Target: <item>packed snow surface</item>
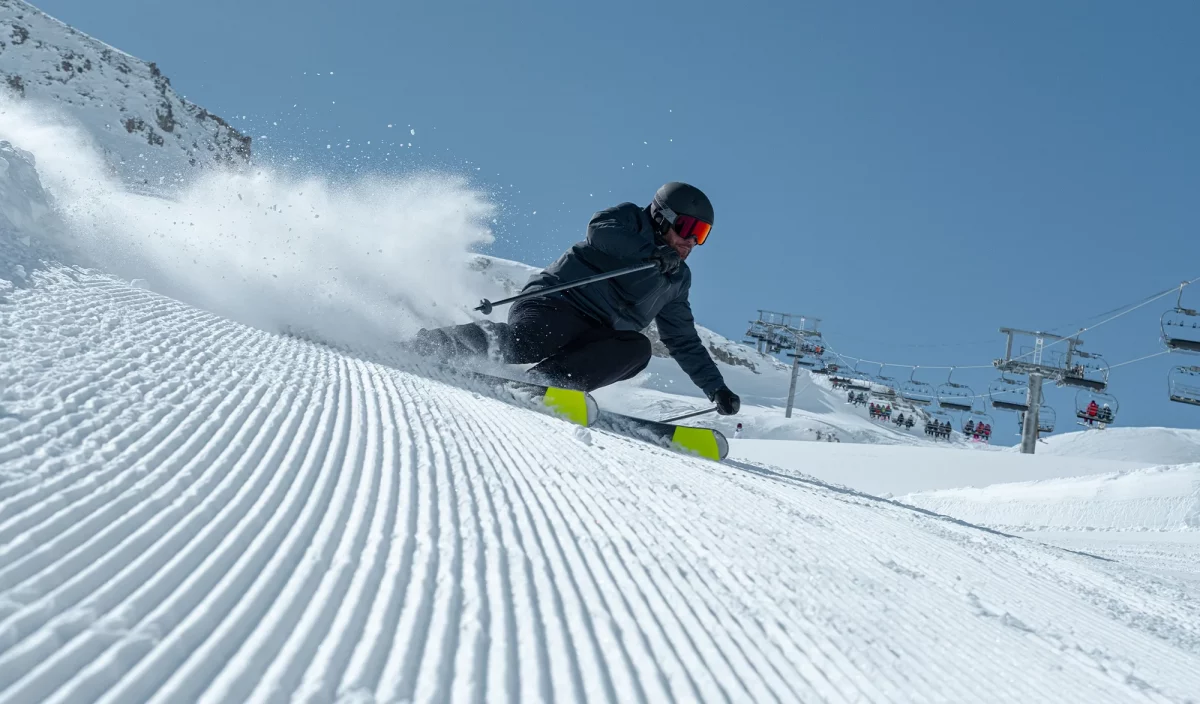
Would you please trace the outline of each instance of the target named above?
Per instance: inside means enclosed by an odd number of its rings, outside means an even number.
[[[747,461],[713,463],[566,422],[495,398],[494,390],[449,384],[238,324],[110,278],[66,269],[39,270],[0,307],[0,404],[0,702],[67,701],[264,701],[287,697],[308,701],[575,700],[900,701],[1182,701],[1200,691],[1200,605],[1188,583],[1000,534]]]

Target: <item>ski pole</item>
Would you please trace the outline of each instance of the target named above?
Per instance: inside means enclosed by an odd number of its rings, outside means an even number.
[[[718,407],[714,407],[694,412],[689,413],[671,418],[663,419],[658,422],[664,423],[673,423],[681,420],[718,411]]]
[[[585,285],[591,283],[627,274],[658,267],[657,262],[649,262],[619,270],[596,275],[572,282],[557,285],[546,288],[528,292],[493,302],[485,298],[474,310],[479,311],[486,315],[490,315],[494,306],[513,302],[530,297],[553,293]]]

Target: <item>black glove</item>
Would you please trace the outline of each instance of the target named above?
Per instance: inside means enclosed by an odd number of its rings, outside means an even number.
[[[740,409],[740,398],[727,387],[724,385],[709,395],[709,399],[716,403],[719,415],[733,415],[738,413]]]
[[[663,274],[670,275],[678,270],[683,261],[677,251],[672,247],[668,245],[664,245],[657,248],[654,253],[650,256],[650,260],[658,264],[659,269]]]

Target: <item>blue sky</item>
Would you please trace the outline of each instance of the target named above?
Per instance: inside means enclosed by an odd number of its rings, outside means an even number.
[[[1004,352],[999,326],[1050,329],[1075,324],[1200,274],[1200,42],[1200,3],[1182,1],[758,3],[340,2],[277,1],[166,3],[137,0],[42,0],[37,6],[87,33],[160,66],[179,92],[248,130],[262,156],[298,156],[322,170],[439,168],[469,174],[505,208],[493,254],[542,265],[579,238],[591,212],[624,200],[644,203],[664,180],[688,180],[710,193],[718,216],[711,241],[693,254],[693,306],[700,322],[737,340],[759,307],[821,316],[830,346],[854,355],[909,364],[986,364]],[[1118,369],[1110,380],[1125,424],[1197,427],[1200,410],[1166,401],[1166,370],[1200,359],[1172,354]],[[1159,350],[1157,320],[1171,296],[1085,335],[1086,347],[1117,363]],[[1075,394],[1050,390],[1064,430]],[[995,373],[955,374],[981,392]],[[381,153],[396,142],[414,144],[384,164]],[[1189,303],[1200,308],[1200,285]]]

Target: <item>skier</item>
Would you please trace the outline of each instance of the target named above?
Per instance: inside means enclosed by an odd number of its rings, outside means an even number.
[[[740,439],[742,436],[743,428],[742,423],[738,423],[735,430],[734,435],[734,439]]]
[[[968,419],[964,426],[963,430],[965,436],[972,436],[974,433],[974,429],[975,425],[972,419]]]
[[[1099,407],[1095,400],[1091,400],[1086,409],[1086,413],[1087,417],[1086,422],[1090,425],[1094,423],[1098,414]]]
[[[644,262],[656,262],[657,269],[631,273],[563,291],[519,300],[510,307],[507,323],[478,322],[418,332],[414,347],[418,353],[443,360],[460,356],[486,356],[492,346],[508,364],[536,363],[527,373],[555,385],[589,391],[635,376],[649,364],[652,343],[641,333],[653,320],[669,353],[724,416],[738,413],[741,399],[728,387],[697,333],[688,296],[693,276],[685,261],[695,246],[704,244],[711,231],[715,211],[705,193],[687,183],[671,182],[661,187],[646,207],[627,202],[595,213],[588,224],[586,240],[576,244],[527,283],[522,292],[531,292]]]

